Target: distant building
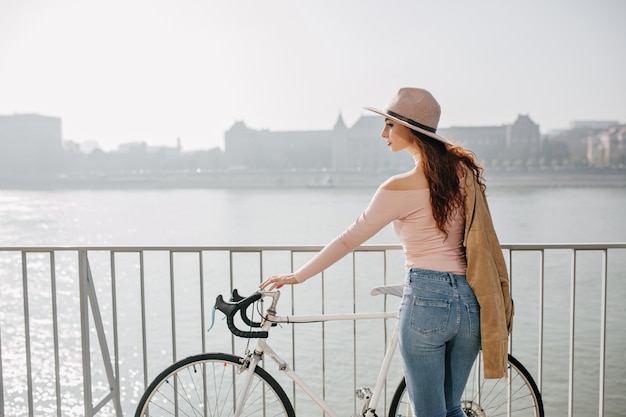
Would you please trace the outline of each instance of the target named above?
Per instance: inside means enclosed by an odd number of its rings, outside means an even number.
[[[454,127],[439,129],[438,133],[443,136],[451,139],[456,143],[458,143],[472,150],[482,162],[490,162],[498,157],[503,149],[507,146],[507,140],[508,130],[506,125],[500,126],[486,126]]]
[[[611,121],[589,120],[587,121],[574,121],[570,123],[571,129],[583,128],[600,129],[606,129],[612,126],[620,124],[618,121]]]
[[[384,126],[381,117],[368,115],[360,117],[351,128],[346,127],[340,115],[334,129],[337,134],[333,142],[333,170],[338,171],[351,172],[366,171],[375,172],[394,171],[408,169],[414,166],[414,162],[408,154],[394,155],[390,152],[381,134]]]
[[[582,122],[571,123],[575,128],[559,132],[552,135],[547,139],[547,143],[560,143],[567,147],[569,155],[567,163],[568,165],[580,167],[591,166],[605,166],[610,165],[610,160],[614,158],[619,158],[618,154],[610,157],[610,153],[617,152],[618,147],[607,142],[607,132],[613,130],[618,131],[621,125],[613,122],[598,123]]]
[[[539,125],[538,125],[527,115],[519,115],[515,122],[507,128],[507,147],[514,149],[529,149],[538,150],[541,146],[541,137]]]
[[[384,124],[379,116],[361,116],[352,127],[347,127],[340,114],[332,130],[300,131],[281,131],[257,130],[247,127],[243,121],[236,122],[225,134],[225,155],[227,166],[234,169],[279,170],[328,170],[345,172],[364,171],[398,171],[412,168],[414,162],[408,154],[392,155],[380,135]],[[472,149],[483,163],[489,163],[496,158],[508,158],[512,155],[517,158],[534,158],[541,150],[541,137],[538,126],[527,115],[520,115],[512,125],[496,126],[439,128],[438,133]]]
[[[489,164],[498,159],[520,159],[524,160],[537,157],[541,149],[541,136],[539,126],[527,115],[519,115],[513,124],[509,125],[493,126],[459,127],[442,128],[438,130],[441,135],[465,146],[472,150],[483,164]]]
[[[266,130],[254,130],[247,127],[242,121],[235,123],[225,134],[225,154],[228,165],[233,168],[250,169],[274,169],[278,170],[295,168],[302,169],[314,169],[331,168],[332,161],[331,152],[331,145],[333,140],[337,135],[335,131],[288,131],[274,132]]]
[[[601,167],[621,167],[626,166],[626,125],[612,125],[611,127],[598,133],[588,136],[588,142],[587,159],[590,166]]]
[[[7,174],[42,174],[55,172],[62,166],[63,158],[63,153],[61,129],[61,118],[31,114],[15,114],[17,115],[0,116],[0,173]]]
[[[381,119],[376,116],[363,116],[349,129],[340,114],[332,130],[297,131],[283,131],[255,130],[248,127],[241,121],[235,123],[225,134],[225,156],[228,167],[235,169],[279,170],[300,170],[365,171],[382,170],[398,167],[398,159],[391,157],[384,140],[379,137],[382,127]],[[408,157],[405,162],[410,166],[412,158]]]

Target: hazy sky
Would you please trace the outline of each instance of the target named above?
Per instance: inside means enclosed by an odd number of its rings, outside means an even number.
[[[590,119],[626,121],[626,1],[620,0],[460,0],[456,1],[336,0],[201,0],[0,0],[0,114],[31,113],[62,117],[64,139],[78,142],[97,141],[104,150],[115,149],[122,142],[142,141],[152,145],[175,145],[179,136],[185,150],[223,147],[223,134],[239,119],[254,129],[287,130],[332,129],[340,112],[350,127],[369,105],[384,107],[400,86],[419,86],[429,89],[442,105],[441,127],[468,125],[498,125],[512,123],[519,114],[528,114],[544,131],[568,127],[572,120]]]

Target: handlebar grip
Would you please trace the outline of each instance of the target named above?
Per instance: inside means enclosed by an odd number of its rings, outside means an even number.
[[[233,289],[232,295],[230,301],[234,302],[238,302],[244,299],[245,297],[239,294],[238,290],[237,289]]]
[[[226,315],[228,327],[233,334],[239,337],[246,338],[268,338],[268,331],[244,331],[237,328],[234,322],[234,316],[236,312],[245,310],[248,306],[262,297],[261,292],[257,292],[252,295],[235,302],[225,302],[221,294],[216,298],[215,307]]]
[[[238,311],[240,311],[240,315],[242,319],[247,325],[251,327],[259,328],[261,327],[261,323],[260,322],[256,322],[250,319],[247,314],[247,308],[243,308]],[[244,296],[240,295],[237,289],[234,289],[231,297],[230,301],[237,302],[244,300],[245,298]]]

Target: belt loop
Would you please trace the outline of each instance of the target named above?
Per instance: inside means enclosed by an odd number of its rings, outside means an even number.
[[[451,286],[454,288],[457,288],[457,281],[456,283],[455,275],[452,273],[448,273],[448,275],[450,279]]]

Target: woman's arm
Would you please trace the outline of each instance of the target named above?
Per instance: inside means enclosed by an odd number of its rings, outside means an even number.
[[[379,189],[375,194],[365,211],[342,233],[330,242],[316,255],[294,273],[271,276],[261,284],[261,288],[278,289],[284,285],[301,283],[332,265],[376,234],[384,227],[394,220],[404,216],[410,207],[407,203],[406,193],[401,192]]]

